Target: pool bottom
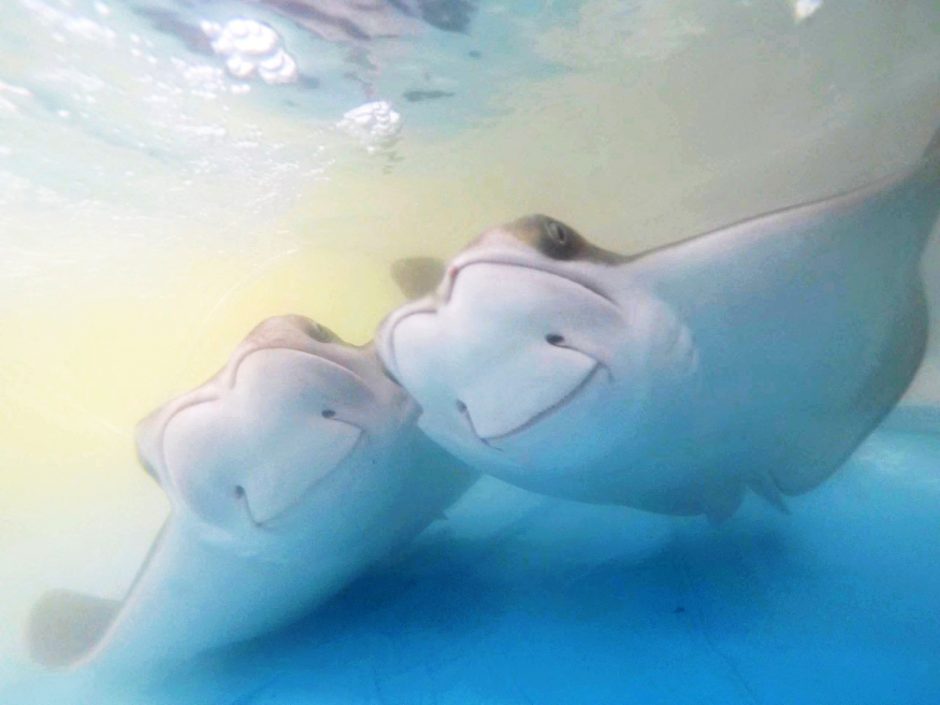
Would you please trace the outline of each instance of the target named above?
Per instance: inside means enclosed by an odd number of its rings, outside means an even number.
[[[633,702],[646,705],[874,703],[934,704],[940,696],[940,564],[934,538],[940,534],[940,436],[879,431],[832,480],[813,493],[791,501],[791,515],[778,514],[753,498],[731,521],[716,529],[701,519],[680,520],[616,508],[581,505],[531,495],[484,479],[401,559],[359,581],[319,612],[285,631],[168,674],[130,677],[123,684],[92,672],[71,675],[21,674],[15,687],[0,692],[0,701],[9,705],[126,705],[265,705],[383,703],[607,704]]]

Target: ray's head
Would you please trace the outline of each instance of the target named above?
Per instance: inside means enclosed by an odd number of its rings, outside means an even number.
[[[436,440],[486,472],[498,467],[513,473],[567,471],[573,466],[611,451],[612,438],[596,431],[602,420],[627,422],[649,392],[648,382],[662,347],[681,337],[681,326],[663,305],[640,288],[631,286],[624,266],[632,260],[593,245],[570,226],[544,215],[531,215],[484,232],[445,267],[442,281],[433,293],[392,313],[384,322],[377,337],[378,351],[389,373],[412,395],[422,409],[421,426]]]
[[[274,531],[308,508],[340,476],[363,471],[395,440],[401,428],[414,417],[414,405],[401,389],[384,375],[373,351],[349,346],[324,327],[299,315],[268,318],[254,329],[233,354],[224,368],[205,384],[159,408],[137,426],[138,455],[147,470],[157,479],[179,511],[190,512],[204,521],[230,531]]]

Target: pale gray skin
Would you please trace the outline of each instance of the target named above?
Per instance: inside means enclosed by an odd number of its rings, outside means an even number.
[[[831,475],[905,392],[922,359],[928,326],[918,260],[940,209],[940,139],[935,138],[919,163],[903,173],[849,193],[778,211],[634,256],[620,256],[591,245],[570,227],[544,216],[530,216],[487,231],[451,261],[436,292],[388,316],[376,339],[385,368],[421,405],[420,427],[432,438],[477,469],[532,491],[595,503],[619,503],[659,513],[725,518],[735,511],[749,487],[783,509],[782,496],[807,492]]]
[[[346,346],[327,330],[302,316],[284,316],[266,320],[238,347],[223,370],[202,386],[169,402],[140,423],[137,436],[140,459],[168,495],[173,510],[123,602],[63,591],[46,594],[34,608],[28,632],[31,653],[42,664],[61,667],[100,663],[125,666],[183,660],[201,652],[259,635],[308,612],[368,567],[405,544],[429,524],[472,482],[476,475],[424,438],[414,425],[417,408],[401,388],[384,375],[372,349]]]

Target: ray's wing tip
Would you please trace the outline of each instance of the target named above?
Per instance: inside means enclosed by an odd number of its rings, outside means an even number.
[[[120,607],[121,602],[65,590],[52,590],[42,594],[32,608],[27,619],[25,638],[27,650],[31,659],[36,663],[49,669],[62,670],[76,666],[95,650]]]

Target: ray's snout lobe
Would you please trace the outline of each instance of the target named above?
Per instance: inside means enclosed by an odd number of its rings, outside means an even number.
[[[379,429],[384,422],[374,411],[384,404],[401,402],[404,396],[384,378],[378,388],[357,369],[356,358],[362,352],[342,345],[331,331],[302,316],[280,316],[260,323],[233,354],[225,368],[201,387],[159,409],[137,426],[138,452],[144,466],[183,505],[208,522],[231,526],[246,522],[257,529],[267,525],[295,507],[314,486],[330,474],[364,439],[364,434]]]

